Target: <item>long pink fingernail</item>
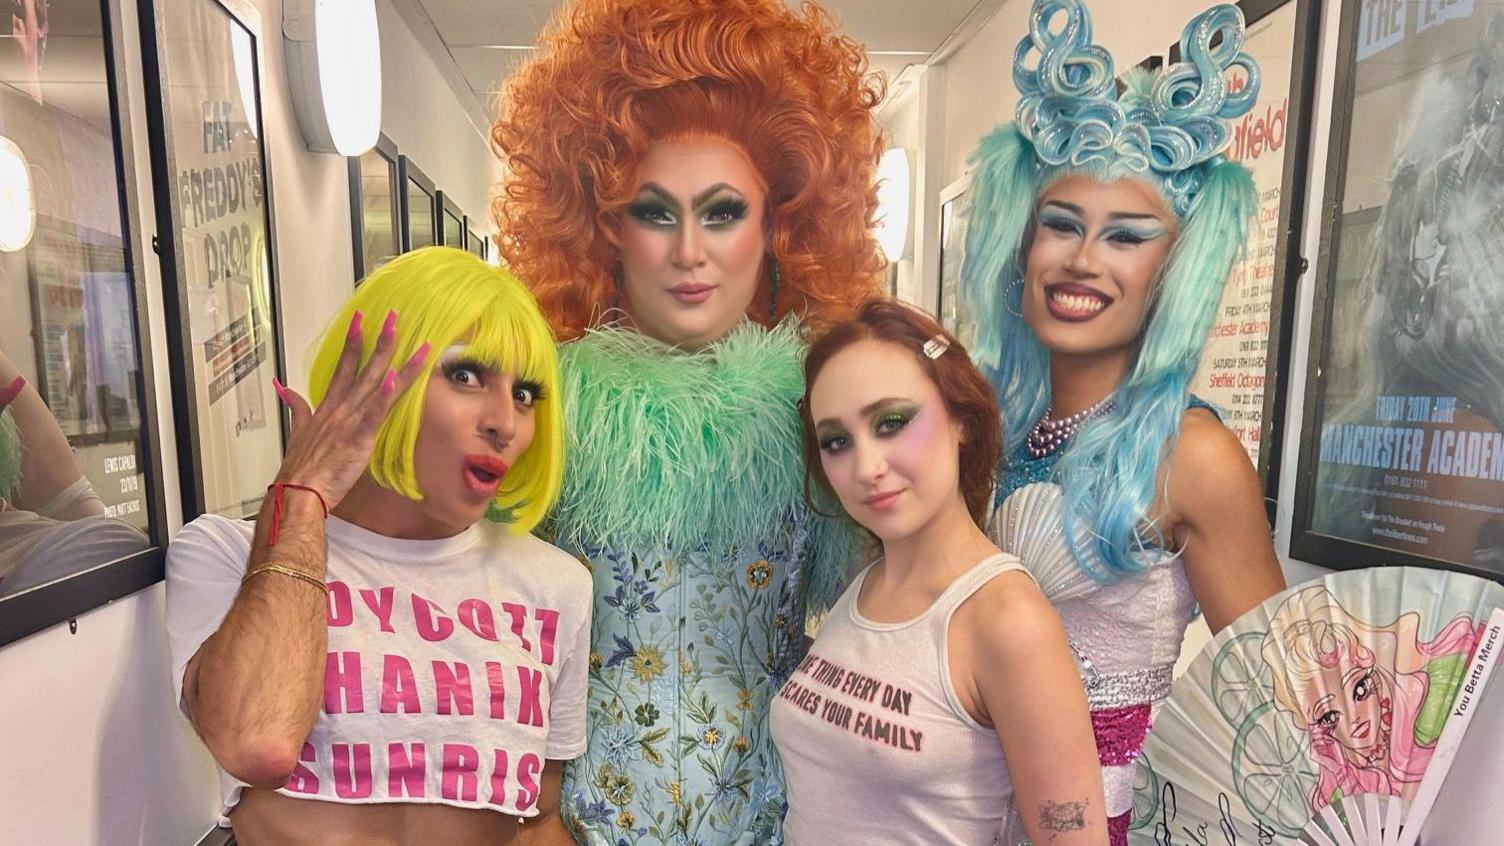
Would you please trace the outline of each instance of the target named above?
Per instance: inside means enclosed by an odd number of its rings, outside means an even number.
[[[2,391],[0,391],[0,407],[7,405],[15,399],[22,391],[27,383],[24,376],[18,376]]]
[[[281,384],[277,378],[273,375],[272,382],[276,393],[284,404],[289,404],[287,399],[285,387]]]
[[[357,338],[361,336],[362,332],[362,321],[363,317],[362,313],[358,310],[353,313],[348,332],[348,336],[352,338]]]
[[[431,349],[431,343],[425,341],[415,353],[412,358],[411,362],[414,366],[422,364],[426,359],[430,353]]]
[[[394,388],[397,375],[396,370],[389,370],[383,380],[381,386],[382,393],[390,392]]]
[[[397,314],[394,310],[388,312],[381,333],[382,340],[391,340],[395,335],[395,327],[397,318]]]

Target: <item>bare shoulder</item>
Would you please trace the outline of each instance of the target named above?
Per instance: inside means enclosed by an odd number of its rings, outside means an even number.
[[[1178,469],[1190,472],[1213,471],[1219,468],[1252,466],[1238,437],[1210,411],[1202,408],[1188,409],[1182,420],[1180,435],[1169,457],[1171,472]]]
[[[1220,491],[1247,492],[1258,498],[1257,472],[1238,437],[1208,410],[1196,408],[1187,411],[1182,421],[1181,432],[1167,460],[1167,479],[1171,500],[1182,508],[1199,497],[1186,496],[1187,492],[1198,494]]]
[[[960,623],[966,637],[982,657],[998,661],[1009,661],[1038,652],[1058,640],[1064,641],[1064,629],[1057,612],[1033,579],[1023,570],[1014,570],[999,575],[987,582],[957,610],[953,625]]]

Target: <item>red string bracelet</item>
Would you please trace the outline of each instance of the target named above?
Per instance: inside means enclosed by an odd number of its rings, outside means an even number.
[[[276,546],[282,514],[282,495],[284,490],[289,488],[312,493],[318,498],[326,519],[329,515],[329,507],[322,494],[314,488],[308,486],[292,483],[274,483],[268,486],[267,490],[273,492],[273,513],[269,536],[269,546]]]

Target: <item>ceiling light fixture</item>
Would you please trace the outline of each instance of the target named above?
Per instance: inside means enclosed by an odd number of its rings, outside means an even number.
[[[874,233],[884,254],[891,263],[907,257],[909,243],[909,225],[911,198],[911,170],[908,152],[902,147],[894,147],[887,150],[880,159],[878,171],[878,208]]]
[[[35,229],[35,201],[29,167],[23,152],[13,141],[0,135],[0,252],[15,252],[25,248],[31,242]]]
[[[346,156],[360,155],[375,146],[380,129],[382,100],[380,41],[374,0],[285,0],[283,30],[287,67],[295,113],[308,149],[318,152],[331,152]]]

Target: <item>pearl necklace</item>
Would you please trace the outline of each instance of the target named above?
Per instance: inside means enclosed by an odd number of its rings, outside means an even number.
[[[1114,398],[1110,395],[1091,407],[1065,418],[1057,420],[1051,418],[1052,406],[1029,432],[1026,438],[1026,446],[1033,459],[1040,459],[1060,450],[1080,426],[1095,418],[1109,413],[1115,406]]]

